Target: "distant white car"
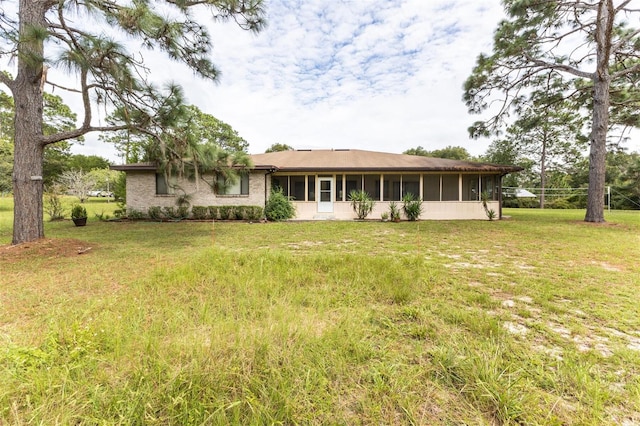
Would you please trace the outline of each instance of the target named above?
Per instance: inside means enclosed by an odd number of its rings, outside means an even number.
[[[107,191],[90,191],[86,194],[90,197],[106,197],[113,198],[114,196],[113,192]]]

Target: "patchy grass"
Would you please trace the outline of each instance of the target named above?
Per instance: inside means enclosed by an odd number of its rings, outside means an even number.
[[[581,211],[510,210],[508,221],[382,223],[378,222],[208,223],[113,223],[90,220],[86,227],[76,228],[69,221],[46,223],[46,241],[16,247],[0,246],[0,423],[161,424],[640,424],[640,307],[636,300],[640,284],[640,215],[636,212],[611,212],[605,225],[583,224]],[[0,202],[0,241],[10,242],[10,212]]]

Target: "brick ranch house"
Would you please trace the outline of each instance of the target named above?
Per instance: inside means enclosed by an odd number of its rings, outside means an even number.
[[[360,150],[337,149],[333,150],[297,150],[251,155],[253,166],[236,184],[226,188],[223,193],[214,193],[207,183],[176,179],[168,185],[164,174],[158,172],[155,164],[133,164],[112,166],[112,169],[127,172],[127,208],[143,212],[152,206],[167,207],[175,206],[177,194],[176,187],[191,197],[191,206],[251,205],[264,206],[272,187],[279,187],[291,198],[296,210],[296,219],[305,220],[336,219],[356,219],[347,195],[353,190],[364,190],[377,202],[369,218],[380,218],[383,212],[388,212],[390,201],[400,202],[405,194],[411,193],[423,199],[423,212],[420,218],[424,220],[487,219],[481,200],[481,192],[489,194],[488,207],[501,215],[501,184],[503,175],[522,170],[521,167]],[[216,177],[204,175],[203,179],[211,181]]]

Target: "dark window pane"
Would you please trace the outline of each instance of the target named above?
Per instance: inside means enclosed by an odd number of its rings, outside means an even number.
[[[364,175],[364,189],[371,198],[376,201],[380,200],[380,175]]]
[[[413,195],[417,198],[421,197],[420,196],[420,175],[402,175],[402,197],[409,193]]]
[[[169,190],[165,177],[165,175],[161,173],[157,173],[159,174],[156,174],[156,194],[160,195],[164,195],[169,194]]]
[[[249,193],[249,174],[243,174],[245,175],[241,175],[240,179],[241,187],[241,192],[239,192],[243,195],[248,195]]]
[[[315,176],[313,175],[309,175],[308,177],[307,175],[308,183],[308,194],[307,201],[315,201]]]
[[[343,175],[336,175],[335,179],[336,195],[336,201],[343,201]]]
[[[305,201],[305,176],[290,176],[289,179],[290,191],[289,195],[293,197],[293,200],[300,201]]]
[[[481,192],[486,192],[489,200],[497,200],[497,181],[498,177],[494,175],[490,175],[488,176],[482,176],[481,180],[482,186]]]
[[[462,201],[479,201],[479,175],[471,174],[473,175],[462,175],[462,179],[463,195]]]
[[[346,175],[346,192],[347,198],[351,191],[357,190],[361,190],[362,188],[362,175]]]
[[[450,175],[446,174],[442,176],[442,201],[459,201],[459,174]]]
[[[440,175],[423,175],[423,201],[440,201]]]
[[[400,175],[384,175],[384,188],[383,201],[401,201],[400,182]]]
[[[272,186],[273,190],[282,189],[284,195],[287,196],[289,195],[288,187],[288,176],[272,176]]]

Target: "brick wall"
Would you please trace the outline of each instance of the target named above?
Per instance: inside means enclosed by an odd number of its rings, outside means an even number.
[[[215,195],[208,184],[201,180],[197,183],[178,179],[177,183],[184,192],[192,197],[190,202],[191,206],[238,205],[249,205],[264,206],[265,200],[265,171],[256,171],[249,174],[249,195]],[[127,208],[146,213],[149,207],[155,206],[166,207],[176,207],[176,195],[156,195],[156,177],[154,172],[144,171],[129,171],[126,178],[127,196]],[[205,176],[206,181],[212,182],[212,176]],[[176,194],[182,194],[182,190],[176,189]]]

